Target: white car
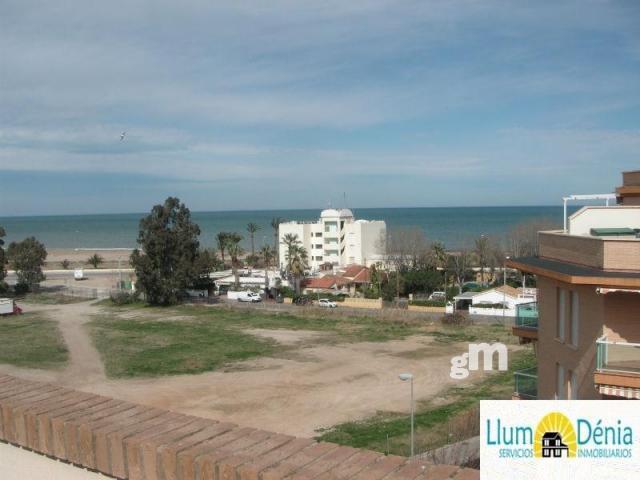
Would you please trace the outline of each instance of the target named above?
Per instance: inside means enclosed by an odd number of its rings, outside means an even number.
[[[255,303],[260,302],[262,301],[262,297],[258,294],[254,292],[248,291],[238,294],[237,299],[240,302],[248,302]]]
[[[336,308],[337,306],[337,304],[335,302],[331,301],[328,299],[320,299],[318,302],[318,306],[328,308]]]

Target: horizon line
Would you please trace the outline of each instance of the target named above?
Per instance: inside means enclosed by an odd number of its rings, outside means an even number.
[[[551,207],[562,208],[562,204],[545,204],[531,205],[519,204],[517,205],[462,205],[440,206],[409,206],[387,207],[339,207],[354,210],[389,210],[412,209],[426,209],[483,208],[528,208]],[[114,212],[92,213],[64,213],[42,214],[18,214],[0,215],[0,219],[40,217],[102,216],[123,215],[144,215],[149,213],[149,211],[139,212],[131,211],[129,212]],[[309,208],[281,208],[259,209],[242,209],[220,210],[195,210],[189,209],[191,213],[230,213],[253,212],[264,212],[275,211],[288,212],[316,210],[320,212],[328,208],[339,208],[335,207],[315,208],[311,207]],[[575,204],[569,207],[578,207],[583,205]]]

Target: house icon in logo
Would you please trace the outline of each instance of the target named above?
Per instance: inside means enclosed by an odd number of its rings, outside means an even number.
[[[549,458],[553,457],[557,458],[568,457],[568,446],[562,442],[562,435],[558,432],[546,432],[542,438],[542,458]]]

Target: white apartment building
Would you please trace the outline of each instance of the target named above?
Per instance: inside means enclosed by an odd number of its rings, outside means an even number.
[[[286,246],[283,242],[284,235],[293,234],[297,235],[303,246],[308,251],[308,263],[311,270],[318,270],[322,264],[331,264],[335,266],[342,267],[352,264],[359,264],[369,266],[384,259],[380,240],[386,233],[386,225],[384,221],[355,220],[352,211],[348,209],[327,209],[322,211],[318,221],[294,221],[281,223],[279,227],[280,244],[279,248],[280,268],[284,269],[286,265]]]

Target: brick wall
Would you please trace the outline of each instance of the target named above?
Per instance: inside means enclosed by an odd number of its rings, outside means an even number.
[[[539,232],[539,257],[607,270],[633,271],[640,270],[640,242],[635,239],[611,239],[595,237],[584,237],[567,235],[559,233]]]
[[[0,375],[0,439],[50,456],[118,478],[136,480],[239,480],[316,479],[405,480],[432,479],[478,480],[479,471],[447,465],[439,465],[321,442],[289,436],[143,406],[106,397],[71,390],[51,384],[27,381],[6,375]]]

